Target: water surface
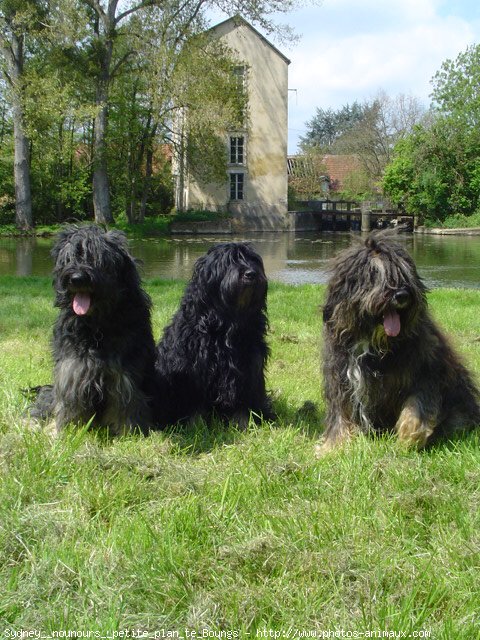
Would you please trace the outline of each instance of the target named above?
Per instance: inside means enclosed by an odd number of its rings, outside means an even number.
[[[328,261],[337,252],[351,242],[351,234],[328,234],[259,233],[242,236],[185,236],[131,240],[132,255],[142,260],[144,278],[186,279],[190,277],[196,259],[215,243],[237,240],[250,240],[263,257],[267,274],[271,280],[290,284],[325,283],[328,277]],[[480,236],[438,236],[406,234],[399,237],[416,262],[420,273],[429,287],[455,287],[480,288]],[[41,238],[0,238],[0,275],[12,275],[23,276],[34,275],[47,276],[51,274],[52,264],[50,252],[54,240]]]

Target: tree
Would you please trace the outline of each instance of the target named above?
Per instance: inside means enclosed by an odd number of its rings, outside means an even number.
[[[373,100],[364,104],[363,109],[363,117],[339,138],[336,147],[339,152],[356,155],[360,160],[370,180],[372,187],[378,186],[386,166],[390,160],[395,144],[408,135],[424,116],[425,110],[416,98],[401,94],[391,99],[385,92],[381,91]]]
[[[15,214],[14,209],[15,205],[13,173],[11,169],[13,165],[13,139],[11,110],[6,95],[7,91],[5,81],[0,77],[0,224],[12,222]]]
[[[315,116],[310,121],[306,123],[307,130],[306,135],[300,138],[300,145],[302,152],[314,148],[324,153],[333,152],[335,143],[365,117],[365,107],[356,101],[351,105],[347,104],[338,110],[317,108]]]
[[[442,222],[448,217],[460,214],[467,216],[478,210],[480,190],[480,137],[476,132],[470,133],[453,125],[450,118],[439,114],[427,125],[419,125],[412,134],[397,144],[392,160],[386,168],[383,183],[384,190],[394,203],[401,205],[410,213],[418,214],[428,219]]]
[[[325,110],[317,109],[316,115],[307,125],[307,133],[301,140],[301,148],[303,152],[315,152],[322,155],[326,153],[355,156],[363,167],[349,178],[345,186],[345,195],[349,197],[364,197],[366,193],[371,193],[377,191],[385,167],[390,160],[393,148],[396,142],[406,136],[423,117],[425,112],[419,101],[413,97],[401,95],[391,99],[385,92],[380,91],[375,98],[362,104],[355,102],[351,105],[346,105],[337,111],[330,109]]]
[[[174,51],[162,30],[161,15],[151,15],[148,20],[133,19],[123,44],[126,50],[134,48],[138,53],[126,62],[123,72],[112,82],[108,140],[108,156],[111,178],[112,204],[115,212],[124,209],[129,222],[136,222],[143,219],[147,212],[150,189],[159,186],[155,176],[165,175],[165,142],[172,146],[178,142],[173,130],[181,112],[188,109],[188,130],[183,141],[188,144],[189,165],[198,175],[200,171],[205,179],[216,178],[221,173],[224,179],[224,141],[219,142],[219,135],[235,117],[235,113],[245,104],[238,95],[232,53],[216,39],[211,39],[208,33],[195,36],[183,44],[180,51]],[[192,78],[200,78],[202,82],[192,82]],[[134,38],[141,42],[130,42]]]
[[[435,109],[444,116],[448,116],[459,126],[465,127],[468,131],[480,126],[480,45],[471,45],[453,61],[449,59],[444,62],[441,68],[432,79],[433,88],[432,97]]]
[[[432,79],[434,108],[427,120],[415,128],[411,134],[396,145],[391,162],[386,168],[383,186],[392,200],[403,205],[409,212],[420,214],[431,220],[443,221],[448,217],[459,215],[469,217],[480,209],[480,45],[470,47],[453,61],[446,60]]]
[[[97,111],[95,118],[93,157],[93,194],[95,218],[98,222],[108,223],[113,220],[111,208],[107,149],[108,117],[110,105],[110,93],[112,81],[119,73],[129,59],[137,54],[136,49],[124,50],[121,55],[117,55],[118,45],[127,33],[132,17],[146,18],[156,12],[160,27],[162,48],[168,45],[171,55],[180,53],[185,42],[205,27],[204,12],[209,6],[231,12],[231,3],[226,0],[132,0],[126,4],[120,4],[118,0],[79,0],[90,9],[92,31],[90,37],[91,60],[95,85],[95,100]],[[271,32],[275,25],[269,17],[272,12],[288,12],[297,4],[297,0],[238,0],[235,5],[236,10]]]
[[[0,0],[0,48],[3,59],[2,71],[9,88],[12,113],[14,136],[14,172],[16,215],[16,226],[23,230],[30,230],[33,224],[30,179],[29,141],[25,128],[25,73],[26,39],[40,29],[46,10],[42,0]]]

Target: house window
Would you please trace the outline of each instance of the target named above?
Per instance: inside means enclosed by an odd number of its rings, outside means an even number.
[[[237,88],[241,94],[244,92],[246,87],[246,66],[236,66],[233,70],[236,82]]]
[[[230,200],[244,200],[244,173],[230,173]]]
[[[233,125],[236,127],[243,127],[246,119],[247,97],[247,70],[246,66],[235,66],[233,72],[235,81],[238,100],[239,102],[237,111]]]
[[[230,136],[230,164],[244,164],[244,136]]]

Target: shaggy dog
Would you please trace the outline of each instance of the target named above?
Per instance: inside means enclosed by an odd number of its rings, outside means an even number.
[[[210,417],[213,413],[222,419],[231,419],[242,427],[247,426],[251,411],[267,418],[271,417],[270,405],[265,389],[265,367],[268,351],[265,336],[267,328],[266,301],[267,283],[262,260],[249,244],[232,242],[214,246],[196,262],[193,274],[172,322],[165,330],[157,351],[157,370],[162,388],[167,387],[169,391],[168,410],[161,421],[171,423],[197,416]]]
[[[429,314],[426,299],[426,288],[418,275],[414,262],[405,250],[393,240],[390,233],[371,233],[363,243],[354,245],[340,253],[335,260],[323,311],[324,329],[324,389],[327,408],[326,427],[323,443],[317,447],[317,453],[321,455],[355,433],[394,429],[401,441],[421,448],[435,436],[451,434],[455,429],[466,428],[480,424],[479,392],[467,370]]]
[[[151,300],[143,290],[135,261],[130,254],[124,234],[117,231],[105,231],[93,225],[82,227],[70,226],[60,233],[52,252],[55,263],[54,271],[55,305],[61,309],[53,331],[54,386],[42,388],[31,413],[33,417],[55,416],[57,431],[69,423],[86,423],[93,418],[92,424],[108,427],[112,436],[127,432],[133,427],[147,428],[153,419],[151,401],[155,393],[155,348],[150,319]]]

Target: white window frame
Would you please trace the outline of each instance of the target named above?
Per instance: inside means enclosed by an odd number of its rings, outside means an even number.
[[[229,135],[229,165],[240,165],[244,166],[246,163],[246,136],[242,133],[234,133]],[[239,153],[241,148],[241,154]]]
[[[247,65],[236,65],[233,71],[234,73],[238,89],[244,92],[246,91],[247,73]]]
[[[229,173],[229,202],[238,202],[245,201],[246,173],[242,172],[233,171]]]
[[[245,126],[246,116],[247,118],[248,96],[248,81],[247,83],[248,66],[245,64],[241,64],[234,67],[233,71],[235,78],[237,92],[242,95],[246,102],[241,112],[240,117],[241,126]]]

